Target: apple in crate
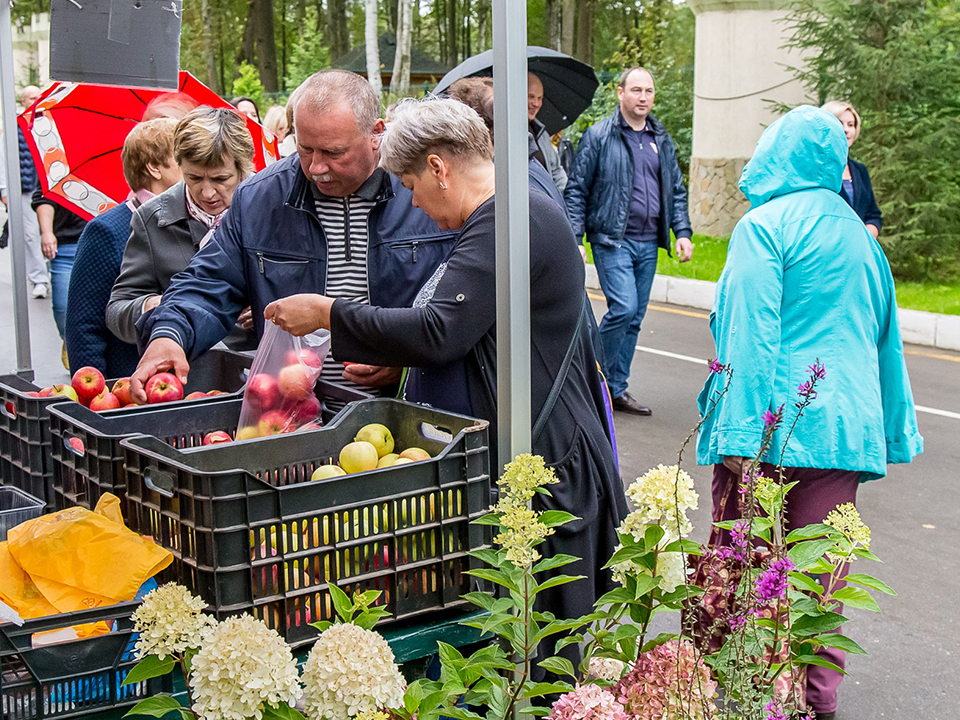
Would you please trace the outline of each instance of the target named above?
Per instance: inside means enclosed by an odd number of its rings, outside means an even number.
[[[387,455],[393,453],[394,447],[394,439],[389,429],[384,425],[377,423],[373,423],[362,427],[355,437],[354,441],[365,441],[373,444],[377,450],[379,459]]]
[[[208,445],[224,443],[233,441],[231,437],[226,431],[215,431],[205,435],[203,439],[203,445]]]
[[[111,389],[111,393],[115,395],[120,402],[122,406],[126,406],[133,402],[130,393],[130,377],[125,377],[117,380]]]
[[[264,414],[257,425],[261,436],[266,436],[280,434],[287,432],[295,428],[295,424],[288,413],[278,410],[274,410]]]
[[[339,476],[343,476],[347,474],[343,469],[336,465],[330,464],[328,465],[322,465],[316,468],[312,474],[311,481],[317,481]]]
[[[236,434],[236,440],[239,441],[262,437],[258,426],[245,426],[239,428]]]
[[[89,408],[94,411],[99,411],[116,409],[121,407],[121,404],[117,397],[112,393],[108,392],[102,392],[90,401]]]
[[[346,473],[356,473],[376,469],[379,457],[376,447],[367,441],[356,441],[347,445],[340,451],[339,458],[340,465]]]
[[[377,465],[378,468],[383,468],[392,466],[396,463],[400,456],[396,453],[390,453],[380,458]]]
[[[277,379],[280,394],[287,400],[301,401],[308,398],[313,393],[313,382],[309,376],[306,368],[299,363],[285,366],[280,372]]]
[[[201,391],[196,391],[187,395],[183,400],[194,400],[208,397],[206,393]]]
[[[80,368],[73,376],[71,384],[76,393],[78,398],[83,404],[88,405],[97,396],[105,391],[105,380],[103,374],[95,368],[88,366]]]
[[[259,373],[248,379],[244,396],[252,401],[257,409],[263,413],[276,408],[280,403],[280,393],[277,379],[267,373]]]
[[[418,447],[412,447],[401,452],[398,459],[405,459],[414,462],[431,459],[430,454]]]
[[[145,389],[148,403],[154,404],[181,400],[183,397],[183,387],[181,381],[174,375],[166,372],[157,374],[148,379],[145,385]]]
[[[209,397],[219,396],[229,394],[224,391],[218,390],[211,390],[205,394]]]
[[[76,390],[71,385],[63,384],[59,384],[52,386],[51,391],[49,394],[50,397],[64,397],[74,401],[78,401],[78,396]]]

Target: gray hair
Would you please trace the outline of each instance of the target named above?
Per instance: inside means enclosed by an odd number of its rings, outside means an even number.
[[[232,158],[242,178],[254,173],[253,161],[255,150],[252,138],[246,124],[246,118],[232,108],[213,108],[209,106],[201,106],[188,113],[177,123],[173,143],[173,152],[176,163],[181,164],[184,160],[208,168],[219,167],[228,155]]]
[[[296,107],[303,102],[310,111],[320,114],[330,109],[335,103],[346,102],[352,109],[357,127],[364,134],[371,132],[381,113],[380,99],[367,81],[356,73],[339,69],[329,69],[315,73],[305,80],[294,92],[290,100],[295,124]]]
[[[397,175],[408,173],[420,175],[426,165],[427,156],[432,153],[441,154],[460,159],[492,160],[493,152],[489,131],[481,118],[474,109],[454,99],[429,97],[419,100],[406,98],[397,104],[389,124],[381,139],[381,164],[387,171]]]
[[[821,107],[822,110],[829,112],[839,119],[845,112],[849,111],[853,115],[855,132],[854,140],[858,139],[861,129],[861,118],[859,114],[852,104],[846,101],[832,100],[825,103]]]

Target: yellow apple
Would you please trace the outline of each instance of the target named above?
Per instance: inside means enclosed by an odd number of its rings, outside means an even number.
[[[368,441],[357,441],[347,445],[340,451],[339,460],[341,468],[349,474],[376,469],[379,457],[376,447]]]
[[[386,426],[376,423],[365,425],[355,436],[355,441],[365,441],[373,444],[378,453],[378,457],[381,458],[393,452],[394,446],[394,440],[390,431]]]
[[[415,462],[430,459],[431,455],[421,448],[415,447],[411,447],[403,451],[399,454],[399,458],[403,459],[406,458]]]
[[[340,466],[330,464],[332,465],[322,465],[316,468],[312,474],[311,481],[317,481],[347,474]]]
[[[246,426],[238,429],[236,436],[236,440],[238,441],[260,437],[261,435],[259,428],[256,426]]]
[[[395,453],[390,453],[381,457],[377,465],[378,468],[382,468],[389,467],[395,464],[395,463],[399,457],[399,455]]]
[[[393,462],[393,466],[398,465],[406,464],[414,462],[414,460],[408,457],[402,457],[398,456],[398,458]]]

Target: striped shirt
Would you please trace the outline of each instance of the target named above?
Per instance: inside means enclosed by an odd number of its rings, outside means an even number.
[[[329,297],[338,298],[369,304],[369,292],[367,268],[368,230],[369,215],[378,202],[374,199],[382,181],[379,169],[357,192],[346,197],[333,197],[314,192],[315,208],[326,238],[327,250],[327,274],[324,294]],[[355,388],[375,395],[379,394],[375,389],[351,383],[342,377],[344,365],[330,353],[322,369],[321,378],[345,387]]]

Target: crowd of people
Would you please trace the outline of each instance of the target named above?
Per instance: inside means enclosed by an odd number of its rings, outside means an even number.
[[[51,264],[28,252],[28,274],[38,298],[52,285],[54,311],[71,368],[94,364],[113,376],[130,374],[133,399],[145,402],[144,381],[167,369],[187,380],[191,361],[225,338],[234,347],[253,348],[269,321],[296,335],[329,328],[333,345],[323,373],[327,379],[490,420],[494,458],[497,425],[493,83],[481,77],[456,81],[444,98],[400,101],[382,118],[380,100],[364,78],[343,70],[324,70],[306,80],[283,107],[269,108],[263,121],[280,141],[282,159],[255,175],[252,171],[253,144],[240,113],[260,122],[259,108],[249,97],[234,98],[232,110],[201,107],[138,124],[125,141],[122,158],[130,199],[87,224],[42,196],[29,153],[21,153],[21,202],[29,209],[27,238]],[[698,461],[714,467],[714,516],[736,517],[743,462],[759,449],[764,414],[777,410],[816,360],[829,368],[810,422],[798,427],[783,452],[762,459],[785,466],[788,478],[799,482],[789,507],[793,526],[818,521],[838,502],[854,502],[861,480],[882,475],[890,462],[908,462],[922,450],[897,323],[893,281],[877,237],[883,225],[866,168],[847,156],[860,131],[860,117],[848,103],[794,109],[765,131],[739,185],[753,207],[736,226],[711,321],[719,363],[736,370],[715,412],[707,413],[721,376],[709,375],[700,408],[709,417],[699,437]],[[657,90],[651,72],[638,66],[622,72],[613,114],[587,130],[575,151],[537,121],[544,84],[532,73],[528,83],[533,450],[555,470],[560,482],[534,503],[574,513],[578,519],[547,539],[543,554],[567,553],[583,559],[566,571],[588,577],[592,588],[566,584],[541,595],[541,603],[560,618],[584,614],[611,583],[603,566],[618,544],[615,530],[627,512],[608,409],[645,417],[653,412],[629,393],[631,367],[661,249],[687,263],[694,253],[686,192],[672,137],[652,113]],[[808,674],[808,699],[821,718],[835,710],[839,673],[815,666]],[[608,307],[598,327],[584,289],[587,241]],[[842,653],[824,651],[839,666]]]

